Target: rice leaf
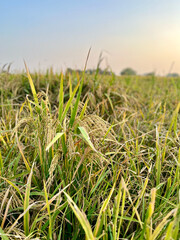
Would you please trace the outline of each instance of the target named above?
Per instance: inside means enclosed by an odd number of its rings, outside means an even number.
[[[78,128],[80,131],[82,135],[82,136],[84,139],[92,149],[92,151],[93,149],[96,153],[97,151],[94,146],[90,139],[90,138],[87,132],[84,127],[78,127]]]
[[[174,209],[170,211],[163,219],[158,225],[155,229],[151,237],[150,236],[150,240],[156,240],[158,236],[161,232],[162,230],[163,232],[164,227],[168,222],[169,220],[167,219],[171,217],[171,216],[176,214],[177,213],[177,209]]]
[[[89,99],[87,99],[80,114],[80,119],[82,120],[84,116],[87,106]]]
[[[66,195],[68,202],[70,206],[80,223],[85,232],[87,240],[95,240],[95,238],[92,231],[91,227],[87,218],[84,212],[80,211],[80,209],[78,207],[69,195],[65,192],[63,193]]]
[[[9,239],[5,233],[4,232],[2,228],[0,226],[0,236],[2,239],[3,240],[9,240]]]
[[[95,227],[94,232],[94,236],[97,237],[99,233],[99,230],[101,226],[101,222],[102,214],[106,209],[110,201],[112,195],[114,191],[116,183],[116,180],[115,183],[114,183],[112,188],[110,192],[108,197],[107,198],[104,202],[99,213],[97,221]]]
[[[60,84],[59,99],[59,120],[61,120],[63,111],[64,98],[63,85],[63,73],[61,73],[61,80]]]
[[[48,151],[55,142],[60,138],[61,138],[64,133],[62,131],[61,133],[57,133],[56,135],[48,145],[46,148],[46,151]]]
[[[46,203],[47,210],[49,217],[49,239],[52,240],[52,221],[50,209],[50,205],[49,204],[47,191],[45,181],[44,182],[44,191]]]
[[[34,99],[35,102],[37,106],[39,106],[37,94],[34,86],[33,81],[31,77],[27,66],[25,60],[24,62],[25,66],[27,74],[27,75],[31,89]]]
[[[29,176],[27,182],[25,195],[24,204],[24,212],[27,212],[24,215],[24,227],[25,235],[28,236],[29,234],[29,211],[25,211],[27,210],[29,206],[30,194],[31,186],[31,182],[33,171],[33,165]]]
[[[60,119],[60,123],[62,123],[64,119],[65,118],[68,111],[71,105],[73,99],[77,91],[79,86],[79,81],[78,83],[74,90],[67,103],[64,110],[62,115]]]

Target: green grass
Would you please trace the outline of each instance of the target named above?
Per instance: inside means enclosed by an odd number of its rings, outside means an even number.
[[[0,73],[0,199],[0,235],[2,239],[56,239],[60,240],[77,239],[100,239],[104,240],[131,239],[142,239],[153,240],[157,239],[176,240],[180,238],[179,230],[180,220],[180,118],[179,114],[180,102],[180,79],[175,79],[159,77],[120,77],[113,75],[99,74],[97,69],[95,75],[81,74],[75,72],[71,74],[56,74],[51,70],[45,74],[35,73],[30,75],[26,67],[27,73],[17,74]]]

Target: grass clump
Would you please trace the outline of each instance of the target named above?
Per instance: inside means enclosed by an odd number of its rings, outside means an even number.
[[[0,92],[1,96],[0,114],[0,235],[2,239],[94,239],[146,239],[150,240],[159,239],[179,239],[180,204],[179,200],[180,166],[180,152],[179,147],[180,123],[179,115],[180,79],[171,79],[154,77],[121,77],[95,74],[90,76],[84,72],[80,75],[75,72],[71,74],[55,74],[51,71],[44,75],[38,74],[30,75],[27,68],[27,75],[1,74]]]

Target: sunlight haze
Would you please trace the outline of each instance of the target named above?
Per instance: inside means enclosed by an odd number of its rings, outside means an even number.
[[[62,70],[68,67],[75,68],[83,68],[87,53],[89,48],[92,47],[91,53],[88,64],[88,68],[95,68],[97,64],[99,53],[103,51],[104,60],[102,68],[108,65],[118,74],[124,67],[131,67],[141,74],[148,72],[155,71],[159,74],[167,74],[172,65],[173,67],[172,72],[180,72],[180,1],[176,0],[164,0],[160,1],[156,0],[123,0],[100,0],[74,1],[70,0],[64,1],[51,0],[37,1],[33,0],[23,1],[19,0],[13,1],[11,0],[1,1],[0,32],[0,67],[6,63],[13,62],[12,68],[18,70],[24,69],[23,59],[25,59],[28,65],[31,70],[44,70],[51,66],[58,71]]]

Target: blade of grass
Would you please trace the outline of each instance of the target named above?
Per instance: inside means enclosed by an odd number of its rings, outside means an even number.
[[[46,205],[49,217],[49,239],[52,240],[53,239],[52,236],[52,222],[50,209],[50,205],[49,204],[47,191],[45,181],[44,182],[44,193],[45,195]]]
[[[74,123],[77,112],[80,99],[83,85],[85,76],[85,72],[87,64],[87,60],[88,61],[91,49],[91,47],[88,52],[88,55],[87,56],[85,65],[84,70],[82,74],[82,77],[79,89],[76,100],[76,102],[75,102],[73,111],[71,115],[70,121],[69,124],[71,128],[73,124]]]
[[[8,236],[7,238],[7,233],[6,235],[0,226],[0,236],[2,239],[3,240],[9,240]]]
[[[146,213],[146,217],[144,223],[143,229],[141,234],[141,238],[139,238],[143,240],[145,236],[144,236],[146,233],[146,239],[150,239],[150,237],[152,234],[152,229],[151,222],[152,216],[154,212],[155,202],[156,194],[156,190],[157,192],[156,188],[153,188],[151,191],[151,201],[149,205],[148,209]]]
[[[94,146],[90,139],[90,138],[85,128],[83,127],[78,127],[78,128],[80,131],[82,135],[82,136],[87,143],[92,149],[92,151],[93,149],[96,153],[97,151]]]
[[[117,236],[117,231],[118,221],[118,217],[120,208],[120,204],[122,193],[122,182],[120,182],[118,193],[116,197],[115,204],[114,208],[115,207],[114,217],[113,226],[113,235],[114,239],[119,239],[119,236]]]
[[[61,133],[57,133],[56,135],[48,145],[46,148],[46,151],[48,151],[55,142],[60,138],[61,138],[64,133],[62,131]]]
[[[0,177],[0,178],[4,180],[16,190],[21,198],[22,201],[23,199],[22,195],[20,191],[20,190],[14,183],[7,179],[2,177]]]
[[[29,234],[29,219],[30,221],[29,215],[29,211],[26,211],[28,209],[29,205],[30,195],[31,186],[31,182],[33,171],[33,166],[35,165],[33,165],[29,176],[27,182],[25,195],[24,204],[24,213],[25,211],[27,212],[24,215],[24,227],[25,235],[28,236]]]
[[[171,216],[176,214],[177,213],[177,209],[174,209],[170,211],[163,219],[158,225],[155,229],[153,233],[150,238],[150,240],[156,240],[161,231],[163,231],[164,227],[168,222],[169,220],[167,219]]]
[[[84,116],[87,106],[87,105],[89,101],[89,99],[87,99],[80,114],[80,119],[82,120]]]
[[[107,198],[102,205],[101,209],[99,213],[97,221],[95,227],[94,232],[93,232],[95,237],[98,237],[99,235],[99,231],[101,227],[102,222],[101,221],[103,211],[104,213],[110,201],[112,195],[114,191],[116,184],[116,182],[118,178],[121,171],[122,170],[120,170],[117,175],[117,177],[113,185],[108,197]]]
[[[3,168],[3,161],[1,153],[1,149],[0,152],[0,176],[2,176]]]
[[[73,200],[71,198],[66,192],[63,193],[66,195],[68,202],[70,206],[80,223],[85,232],[87,240],[95,240],[95,238],[92,231],[90,224],[84,212],[80,211],[80,210]]]
[[[61,120],[63,111],[64,98],[63,85],[63,73],[61,73],[61,80],[60,84],[59,99],[59,120]]]
[[[39,107],[38,99],[36,91],[34,86],[33,81],[29,73],[29,71],[25,61],[24,62],[25,66],[27,74],[27,75],[31,89],[34,99],[35,102],[38,107]]]
[[[12,200],[12,196],[11,196],[7,204],[6,208],[3,219],[1,225],[2,230],[3,228],[8,214],[8,209],[9,211],[10,204]]]
[[[62,123],[64,119],[65,118],[68,111],[71,105],[73,99],[77,91],[79,86],[79,81],[73,92],[68,101],[66,105],[63,113],[60,119],[60,123]]]
[[[164,145],[162,152],[162,163],[163,163],[165,159],[166,149],[166,148],[168,137],[172,129],[173,125],[175,122],[177,118],[180,107],[180,102],[179,102],[176,108],[173,113],[171,122],[168,130],[166,134]]]

